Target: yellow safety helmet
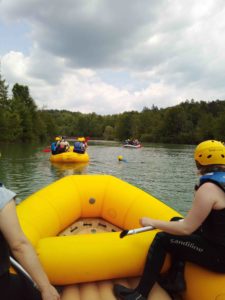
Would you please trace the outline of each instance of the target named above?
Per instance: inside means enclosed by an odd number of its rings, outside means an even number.
[[[80,137],[76,139],[78,140],[77,141],[81,142],[85,142],[85,138],[84,137]]]
[[[218,165],[225,164],[225,147],[223,143],[219,141],[213,140],[208,140],[201,143],[196,147],[194,155],[194,158],[197,163],[198,164],[202,166],[213,165]]]
[[[62,139],[60,137],[56,137],[55,139],[56,141],[60,141]]]

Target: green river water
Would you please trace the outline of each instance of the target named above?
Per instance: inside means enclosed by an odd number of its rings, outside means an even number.
[[[54,164],[49,161],[50,154],[42,151],[47,145],[4,144],[0,144],[0,180],[4,185],[18,194],[18,202],[22,200],[34,192],[47,185],[65,176],[73,174],[110,174],[130,183],[135,186],[149,193],[184,215],[190,207],[193,195],[193,188],[198,179],[194,162],[193,157],[194,146],[184,145],[145,144],[142,149],[128,149],[124,148],[118,143],[97,141],[90,141],[88,149],[90,160],[89,164]],[[126,162],[118,162],[118,155],[122,155]]]

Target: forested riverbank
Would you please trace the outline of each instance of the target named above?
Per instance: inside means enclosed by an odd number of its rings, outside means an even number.
[[[13,87],[11,92],[12,96],[9,98],[9,89],[4,78],[0,75],[0,137],[1,141],[13,142],[44,141],[51,140],[55,135],[72,136],[88,136],[92,138],[96,138],[108,140],[117,140],[122,141],[128,138],[137,138],[142,142],[186,144],[195,144],[202,140],[214,138],[220,140],[225,140],[225,100],[215,100],[208,102],[204,101],[186,100],[180,104],[172,107],[164,108],[159,108],[153,105],[151,108],[145,106],[141,112],[135,111],[124,112],[120,114],[108,115],[99,115],[93,112],[86,114],[79,112],[74,112],[63,110],[54,110],[38,108],[29,91],[29,87],[16,83]]]

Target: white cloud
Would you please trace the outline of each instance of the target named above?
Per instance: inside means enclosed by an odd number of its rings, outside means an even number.
[[[223,36],[225,25],[224,15],[225,9],[225,3],[221,0],[216,1],[210,0],[189,1],[177,0],[139,0],[79,0],[51,1],[47,2],[43,0],[1,0],[0,5],[0,20],[10,23],[26,23],[26,29],[30,28],[29,32],[23,32],[30,40],[29,49],[18,51],[16,46],[2,55],[1,62],[3,75],[12,86],[15,82],[28,85],[32,96],[39,107],[46,106],[50,108],[65,109],[84,112],[94,112],[102,114],[118,113],[129,110],[140,110],[145,106],[151,107],[153,104],[162,107],[174,105],[187,99],[204,100],[225,99],[224,77],[225,51]],[[117,75],[120,80],[115,80]]]

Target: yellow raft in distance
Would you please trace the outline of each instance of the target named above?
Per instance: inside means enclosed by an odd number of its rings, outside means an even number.
[[[87,152],[87,151],[83,154],[78,154],[80,153],[73,152],[73,148],[71,145],[70,148],[68,152],[64,152],[59,154],[52,155],[51,153],[50,160],[51,162],[64,163],[84,163],[89,162],[89,156]]]
[[[157,231],[155,230],[135,235],[131,235],[121,239],[118,231],[140,227],[139,222],[140,217],[145,216],[167,220],[179,215],[177,212],[147,193],[115,177],[107,175],[73,175],[62,178],[32,195],[18,205],[17,210],[21,225],[25,233],[35,248],[43,266],[53,284],[64,285],[71,284],[97,282],[104,280],[133,277],[139,276],[142,272],[149,246]],[[183,295],[183,300],[215,300],[217,295],[225,293],[225,275],[217,274],[191,264],[187,263],[185,270],[185,277],[187,281],[187,290]],[[111,223],[110,231],[97,233],[93,225],[93,219],[100,223],[101,229]],[[163,271],[168,267],[168,260],[166,260]]]

